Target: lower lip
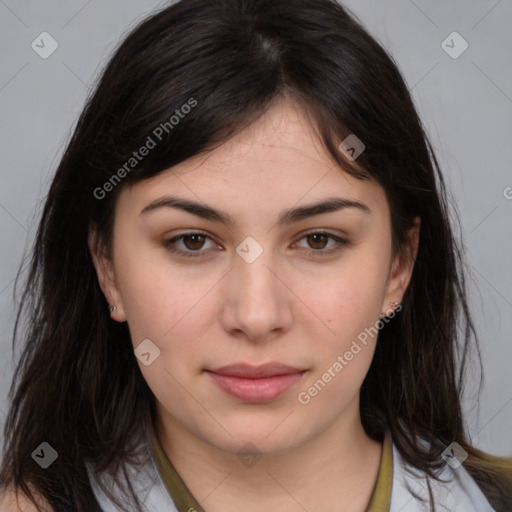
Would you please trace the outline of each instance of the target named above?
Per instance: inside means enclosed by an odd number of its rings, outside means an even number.
[[[235,397],[248,402],[259,403],[266,402],[275,399],[290,388],[301,379],[304,372],[260,378],[245,378],[225,375],[207,372],[213,380],[217,386],[227,393]]]

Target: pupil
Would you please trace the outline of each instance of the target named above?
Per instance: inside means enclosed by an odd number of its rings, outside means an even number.
[[[310,235],[310,237],[314,238],[313,244],[321,242],[321,240],[325,238],[325,235],[321,234],[312,234],[314,235]],[[323,246],[321,243],[322,247],[319,248],[323,248]]]
[[[200,248],[202,244],[196,240],[203,238],[203,236],[199,234],[192,234],[187,237],[189,240],[192,239],[192,243],[193,247],[188,247],[191,248],[196,248],[194,249]],[[193,245],[196,244],[199,243],[199,247]]]

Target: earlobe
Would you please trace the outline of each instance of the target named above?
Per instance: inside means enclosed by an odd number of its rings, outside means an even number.
[[[112,260],[107,256],[95,230],[92,228],[89,229],[88,245],[94,267],[96,271],[98,282],[107,302],[105,309],[110,315],[112,319],[121,322],[127,321],[125,315],[120,293],[115,282],[115,275]]]

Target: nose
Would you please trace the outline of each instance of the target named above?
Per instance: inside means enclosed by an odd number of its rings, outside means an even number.
[[[278,336],[290,329],[293,321],[292,306],[293,294],[286,285],[286,277],[269,251],[264,250],[252,262],[250,258],[245,258],[243,252],[235,255],[232,268],[223,281],[223,308],[221,316],[224,329],[233,336],[257,343],[274,341]]]

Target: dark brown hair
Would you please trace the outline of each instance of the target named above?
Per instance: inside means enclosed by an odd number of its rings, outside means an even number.
[[[461,244],[454,236],[449,218],[447,193],[437,161],[405,83],[393,59],[342,6],[332,0],[180,0],[143,21],[123,41],[108,64],[79,119],[51,185],[42,214],[14,332],[14,341],[19,337],[21,319],[26,318],[23,347],[12,384],[0,481],[31,495],[29,487],[46,498],[55,511],[86,511],[92,497],[84,463],[91,464],[97,473],[108,468],[126,468],[143,416],[154,406],[152,394],[137,365],[127,326],[110,320],[87,245],[89,228],[94,228],[108,248],[116,199],[121,188],[151,177],[195,155],[213,149],[265,113],[281,97],[292,98],[306,112],[322,143],[343,170],[361,180],[374,179],[384,188],[391,208],[394,253],[401,250],[413,217],[421,217],[419,249],[401,313],[380,331],[376,352],[361,390],[361,418],[368,436],[380,441],[388,428],[404,460],[435,478],[434,470],[444,464],[440,454],[451,443],[457,441],[470,455],[464,465],[498,511],[511,510],[511,484],[468,439],[460,407],[468,358],[478,345],[466,298]],[[172,129],[168,126],[155,148],[114,183],[112,179],[150,135],[191,99],[197,103]],[[32,461],[31,452],[44,440],[58,451],[59,458],[44,472]],[[353,132],[367,147],[357,160],[359,170],[338,149],[339,142]],[[417,442],[416,435],[430,443],[427,449]],[[140,510],[136,495],[132,509]]]

